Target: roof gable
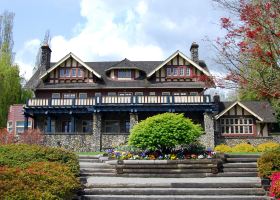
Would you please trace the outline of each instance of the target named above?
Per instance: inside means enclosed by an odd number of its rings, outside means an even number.
[[[220,113],[214,117],[216,118],[214,119],[218,119],[230,110],[235,106],[238,105],[244,109],[258,119],[262,122],[264,122],[264,119],[260,116],[254,112],[249,108],[240,102],[238,101],[237,101],[233,103],[225,109]]]
[[[126,58],[125,59],[112,66],[108,69],[105,70],[108,71],[114,69],[139,69],[135,64]]]
[[[91,72],[97,77],[101,79],[102,78],[100,74],[99,74],[89,66],[85,63],[79,58],[71,52],[69,53],[60,60],[54,65],[50,68],[38,78],[42,79],[43,78],[48,74],[59,66],[64,62],[71,57],[77,61],[77,62],[83,66],[88,70]]]
[[[159,65],[152,71],[147,75],[148,78],[152,76],[153,74],[164,66],[170,61],[178,55],[180,56],[195,67],[196,68],[204,73],[205,75],[210,76],[211,76],[209,72],[208,71],[204,69],[200,66],[185,55],[181,52],[178,50],[175,52]]]

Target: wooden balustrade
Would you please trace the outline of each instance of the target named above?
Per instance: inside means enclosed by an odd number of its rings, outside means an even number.
[[[27,102],[27,107],[60,107],[83,106],[91,106],[119,104],[141,105],[156,104],[168,105],[170,104],[174,105],[189,104],[195,104],[210,103],[211,101],[209,95],[201,95],[199,96],[105,96],[81,99],[29,99]]]

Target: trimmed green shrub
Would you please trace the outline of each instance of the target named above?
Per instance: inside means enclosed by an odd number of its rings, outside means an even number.
[[[6,200],[31,199],[37,200],[38,199],[54,200],[59,199],[71,199],[74,193],[80,188],[80,184],[78,180],[75,176],[67,166],[59,163],[51,162],[33,162],[35,163],[30,163],[28,167],[22,169],[13,167],[0,167],[0,199]]]
[[[234,152],[257,152],[257,150],[253,145],[245,143],[242,143],[238,144],[233,147],[232,147],[231,151]]]
[[[23,168],[29,165],[29,163],[36,162],[42,162],[46,161],[53,162],[58,162],[67,165],[72,172],[76,175],[80,174],[79,173],[79,165],[78,158],[76,154],[61,148],[53,148],[34,145],[20,144],[12,144],[8,145],[0,145],[0,166],[18,167]]]
[[[231,152],[232,150],[233,149],[229,146],[224,144],[219,144],[221,145],[217,145],[214,150],[214,151],[224,153]]]
[[[164,152],[169,150],[177,145],[189,144],[197,140],[197,139],[202,133],[202,129],[200,125],[197,125],[192,122],[191,119],[185,118],[183,114],[165,113],[150,117],[142,121],[133,127],[130,134],[128,144],[135,146],[144,150],[149,150],[153,151],[156,150],[160,150]]]
[[[280,170],[280,148],[279,148],[268,151],[262,154],[260,158],[258,160],[258,167],[259,175],[260,177],[264,177],[268,178],[274,172],[279,172]]]
[[[280,145],[279,143],[275,142],[271,142],[273,141],[269,142],[263,143],[257,146],[258,153],[259,152],[263,152],[267,151],[272,150],[279,147]]]

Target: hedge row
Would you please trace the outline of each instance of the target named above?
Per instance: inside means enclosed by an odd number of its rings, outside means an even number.
[[[62,149],[31,145],[26,145],[20,144],[16,145],[0,145],[0,199],[8,200],[13,199],[44,199],[48,200],[57,199],[70,199],[76,191],[80,189],[81,186],[77,177],[79,170],[79,166],[77,156],[73,153]]]
[[[226,152],[224,153],[232,152],[264,152],[275,149],[276,148],[280,147],[280,144],[276,142],[274,142],[270,141],[272,142],[267,142],[259,145],[257,146],[256,147],[250,144],[246,143],[241,143],[236,145],[232,147],[229,146],[224,144],[218,145],[215,147],[215,151],[218,152]]]

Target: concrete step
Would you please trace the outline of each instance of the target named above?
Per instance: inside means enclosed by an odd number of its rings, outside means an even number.
[[[258,173],[256,172],[224,172],[222,173],[215,174],[211,174],[208,176],[213,177],[257,177],[258,175]]]
[[[84,162],[80,162],[80,167],[81,169],[92,168],[101,168],[112,169],[116,168],[112,165],[111,165],[104,163],[98,163]]]
[[[81,159],[98,159],[103,155],[78,155],[78,158]]]
[[[223,168],[257,168],[257,163],[255,162],[251,162],[249,163],[225,163],[223,164]]]
[[[85,195],[105,195],[103,194],[110,195],[248,195],[263,196],[265,195],[265,191],[261,188],[92,188],[88,189],[85,189],[84,192]]]
[[[132,177],[149,178],[203,178],[208,176],[212,173],[195,173],[191,174],[173,173],[126,173],[122,174],[118,174],[117,176],[122,177]]]
[[[168,174],[179,173],[183,174],[198,173],[211,173],[211,168],[205,169],[155,169],[151,168],[141,169],[137,169],[133,168],[135,169],[123,169],[123,172],[126,173],[141,173],[158,174]]]
[[[229,167],[225,168],[222,170],[225,172],[258,172],[258,169],[256,168],[227,168]]]
[[[105,182],[91,182],[94,180],[100,181],[101,177],[89,177],[87,180],[86,188],[127,188],[125,189],[132,188],[167,188],[204,188],[208,188],[206,189],[213,188],[260,188],[262,187],[260,181],[250,181],[244,182],[240,181],[232,182],[228,182],[230,178],[219,178],[221,177],[215,178],[211,177],[209,178],[205,178],[208,179],[208,180],[202,179],[202,180],[182,182],[164,182],[160,181],[152,182],[148,180],[136,180],[133,182],[124,182],[121,180],[115,183],[114,179],[111,183]],[[219,179],[226,179],[225,181],[221,181],[217,182],[213,181],[209,183],[209,179]],[[118,179],[124,179],[122,178],[116,178]]]
[[[113,172],[80,172],[80,176],[83,177],[117,177],[118,175]]]
[[[206,195],[176,195],[178,196],[170,195],[86,195],[82,196],[82,198],[84,200],[135,200],[184,200],[233,200],[267,200],[271,199],[265,196],[244,195],[212,195],[214,196]]]
[[[259,158],[260,156],[260,154],[243,154],[245,155],[241,154],[226,154],[225,156],[228,158]]]
[[[82,173],[95,172],[105,172],[103,173],[110,172],[108,173],[112,172],[115,172],[115,169],[105,168],[82,168],[84,169],[80,169],[81,174]]]
[[[96,163],[100,163],[102,162],[98,159],[94,159],[82,158],[83,159],[80,158],[78,159],[80,163],[83,162],[88,162],[92,163],[92,162]]]
[[[227,158],[226,160],[227,162],[236,163],[246,163],[257,162],[257,159],[259,158]]]

